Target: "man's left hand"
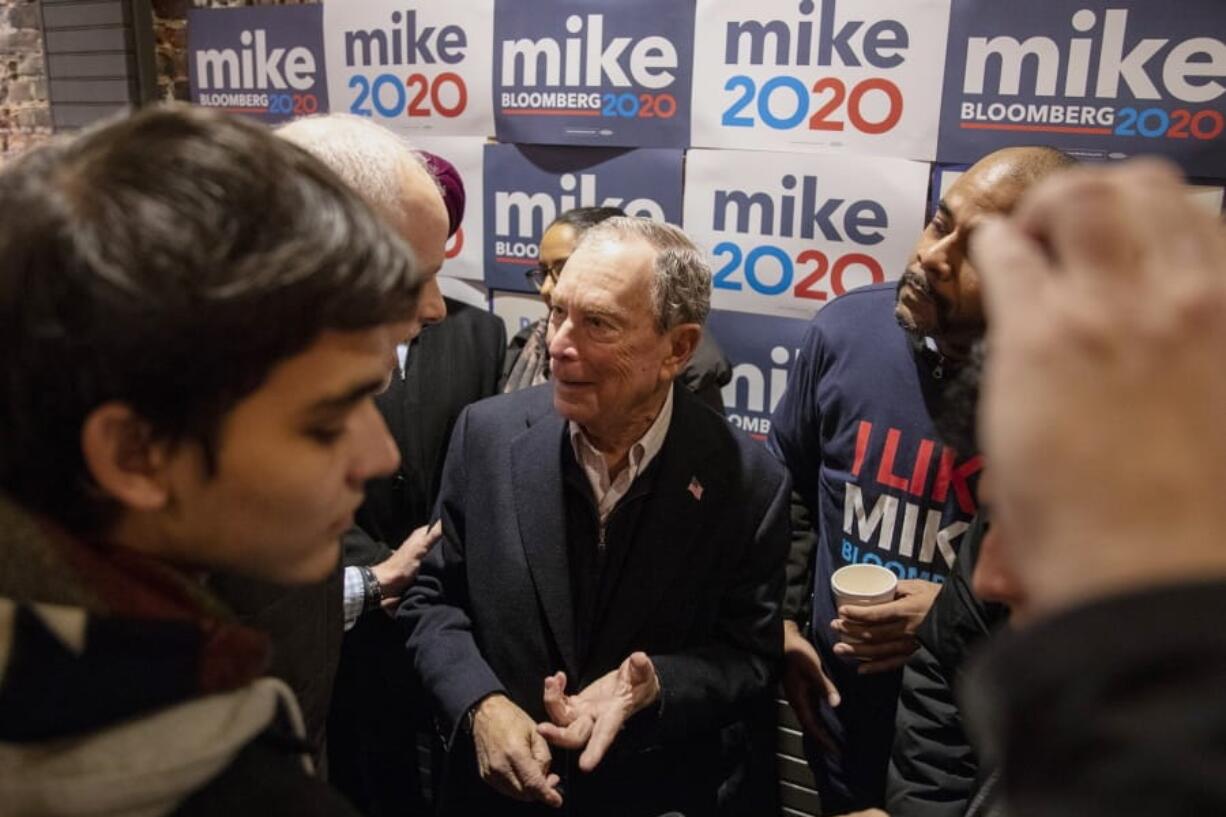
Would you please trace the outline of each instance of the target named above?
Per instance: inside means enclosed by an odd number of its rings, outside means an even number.
[[[590,772],[596,768],[626,722],[631,716],[654,703],[660,695],[660,683],[653,664],[645,653],[637,652],[632,654],[616,669],[598,679],[575,696],[565,695],[566,677],[562,671],[544,680],[544,705],[551,722],[538,724],[538,731],[552,745],[571,750],[584,749],[578,761],[581,771]]]
[[[897,587],[897,596],[894,601],[871,606],[845,605],[839,608],[840,617],[831,622],[832,629],[853,640],[839,642],[832,647],[836,655],[863,661],[857,669],[860,674],[880,673],[896,669],[904,665],[918,646],[915,634],[932,605],[940,588],[939,584],[922,580],[900,580]]]

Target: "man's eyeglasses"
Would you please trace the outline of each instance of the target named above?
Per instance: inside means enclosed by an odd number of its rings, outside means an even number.
[[[563,259],[556,262],[551,266],[540,264],[526,271],[525,275],[533,284],[538,290],[542,288],[547,280],[550,280],[556,285],[558,277],[567,259]]]

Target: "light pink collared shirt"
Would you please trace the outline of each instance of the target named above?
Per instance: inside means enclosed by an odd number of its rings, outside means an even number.
[[[611,479],[606,459],[592,444],[578,424],[573,421],[569,421],[570,438],[575,455],[591,486],[597,502],[601,526],[605,523],[608,515],[628,490],[633,481],[650,463],[661,449],[670,424],[673,408],[673,392],[670,387],[664,404],[656,418],[641,438],[631,446],[628,457],[628,464],[615,479]]]

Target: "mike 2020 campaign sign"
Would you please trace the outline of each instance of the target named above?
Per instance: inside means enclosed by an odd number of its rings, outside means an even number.
[[[190,98],[194,104],[250,115],[268,122],[281,122],[296,117],[329,111],[329,102],[325,70],[320,8],[313,5],[278,8],[190,9],[188,13],[188,63]]]
[[[922,228],[928,179],[928,164],[906,160],[868,157],[736,151],[693,150],[688,153],[684,227],[690,235],[713,255],[713,307],[796,318],[809,318],[829,300],[852,288],[899,277]]]
[[[543,147],[494,144],[486,146],[484,187],[486,284],[490,289],[534,291],[524,272],[537,265],[539,240],[545,228],[561,213],[577,207],[611,206],[623,208],[628,214],[675,224],[680,222],[682,199],[682,151],[656,148],[631,150],[617,149]]]
[[[837,150],[930,160],[935,156],[938,107],[951,0],[713,0],[702,4],[695,31],[693,145],[700,146],[832,151]]]
[[[707,320],[705,331],[712,333],[732,365],[732,380],[721,389],[728,421],[752,435],[755,439],[764,440],[770,429],[770,418],[785,390],[809,321],[786,318],[777,318],[738,312],[713,310]]]
[[[393,129],[435,134],[459,134],[487,136],[493,133],[490,97],[492,18],[493,0],[452,0],[446,3],[394,0],[328,0],[324,4],[324,25],[331,97],[334,111],[366,116]]]
[[[1111,0],[1102,3],[1068,0],[1023,4],[980,0],[954,0],[942,109],[939,159],[944,162],[970,162],[999,147],[1023,144],[1049,144],[1089,158],[1116,158],[1145,153],[1163,154],[1177,160],[1190,175],[1219,178],[1226,175],[1226,41],[1226,8],[1220,0],[1181,0],[1177,3],[1148,0]]]
[[[655,147],[686,147],[689,143],[691,78],[695,0],[581,0],[497,0],[494,31],[494,84],[497,137],[504,142]]]

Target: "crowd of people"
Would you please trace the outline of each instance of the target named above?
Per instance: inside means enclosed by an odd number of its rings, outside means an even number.
[[[611,817],[776,816],[773,692],[780,684],[799,720],[824,813],[908,817],[1226,814],[1226,741],[1212,696],[1226,669],[1217,616],[1226,604],[1226,549],[1218,544],[1226,479],[1226,228],[1190,201],[1176,171],[1155,161],[1086,168],[1048,146],[1010,148],[985,155],[945,192],[898,281],[852,291],[825,306],[811,323],[765,446],[731,426],[721,412],[731,366],[707,331],[712,276],[706,255],[681,229],[597,207],[563,213],[544,231],[533,279],[549,312],[508,341],[499,318],[441,295],[436,278],[466,205],[456,168],[364,118],[313,116],[274,130],[220,113],[176,106],[150,108],[29,151],[0,173],[0,552],[0,815],[607,815]],[[836,601],[831,576],[845,564],[881,564],[899,577],[895,599],[872,605]]]

